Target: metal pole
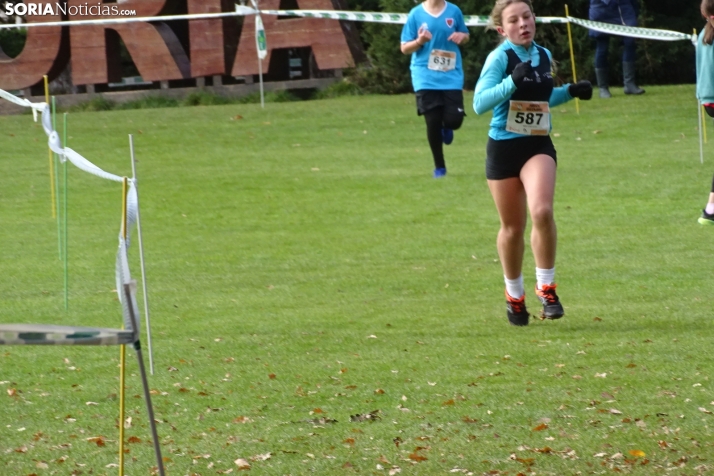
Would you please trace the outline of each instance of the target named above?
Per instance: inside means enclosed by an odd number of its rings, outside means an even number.
[[[119,476],[124,476],[124,426],[125,404],[125,346],[123,343],[120,347],[120,399],[119,432]],[[122,191],[122,219],[121,230],[122,242],[125,243],[127,234],[127,178],[124,176]]]
[[[577,82],[576,68],[575,61],[573,44],[572,39],[570,23],[569,18],[569,11],[568,6],[566,3],[565,8],[566,19],[568,19],[567,25],[567,29],[570,48],[570,54],[572,70],[573,78],[573,82]],[[575,98],[576,113],[579,114],[579,99]]]
[[[133,301],[131,298],[130,284],[124,284],[124,291],[126,302],[127,302],[135,339],[134,344],[139,366],[144,394],[150,426],[152,433],[153,444],[159,472],[160,476],[165,476],[158,434],[151,399],[149,387],[142,355],[140,341],[138,337],[138,325],[134,310]]]
[[[56,210],[53,210],[53,217],[56,217],[57,223],[58,245],[58,250],[59,260],[63,259],[62,253],[61,232],[61,219],[59,211],[60,208],[59,197],[60,192],[59,187],[59,178],[57,162],[58,158],[57,154],[51,152],[51,156],[55,159],[52,160],[53,178],[54,183],[52,188],[54,196],[53,201]],[[57,128],[56,123],[56,116],[55,97],[51,96],[51,107],[52,127],[55,132]]]
[[[137,199],[137,229],[139,245],[140,260],[145,317],[146,322],[150,369],[150,373],[154,376],[154,371],[152,345],[151,333],[150,316],[148,302],[148,292],[146,280],[145,264],[143,246],[143,241],[141,225],[138,186],[136,176],[135,153],[133,141],[133,135],[129,135],[132,172]]]
[[[53,163],[53,152],[49,147],[48,150],[49,166],[50,178],[51,198],[52,218],[56,218],[55,187],[55,183]],[[50,106],[49,90],[48,79],[47,75],[43,75],[44,81],[45,102]],[[54,110],[52,110],[52,114],[54,117]]]
[[[64,187],[63,204],[64,232],[64,241],[63,239],[64,251],[63,255],[64,259],[64,288],[65,310],[68,310],[68,197],[67,160],[65,160],[63,164]],[[67,113],[64,113],[63,118],[63,147],[67,147]]]
[[[259,56],[259,80],[260,90],[261,104],[261,108],[264,108],[264,88],[263,84],[262,65],[262,60]]]
[[[700,105],[699,100],[697,100],[698,115],[699,127],[698,126],[699,132],[699,139],[700,159],[700,163],[703,164],[703,122],[704,120],[702,116],[702,108]]]

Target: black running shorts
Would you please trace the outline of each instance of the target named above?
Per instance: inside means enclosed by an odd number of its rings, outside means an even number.
[[[461,114],[465,116],[462,90],[420,90],[415,93],[417,108],[417,114],[422,115],[427,112],[438,107],[444,107],[444,113],[447,115],[456,115]]]
[[[527,161],[536,155],[543,154],[550,156],[557,163],[556,151],[549,135],[547,136],[527,136],[504,140],[495,140],[489,137],[487,144],[486,173],[487,180],[498,180],[520,176],[520,171]]]

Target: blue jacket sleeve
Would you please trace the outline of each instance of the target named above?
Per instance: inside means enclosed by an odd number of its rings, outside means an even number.
[[[511,77],[512,76],[503,77],[507,64],[506,54],[502,54],[499,50],[494,50],[487,58],[476,86],[473,102],[473,109],[478,114],[483,114],[494,108],[509,98],[516,89],[516,86]]]
[[[554,107],[569,101],[574,98],[569,94],[568,89],[571,84],[566,84],[560,87],[554,88],[551,94],[549,101],[549,106]]]

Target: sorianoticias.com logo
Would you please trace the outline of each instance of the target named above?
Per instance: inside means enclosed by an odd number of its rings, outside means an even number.
[[[79,5],[73,5],[69,6],[64,3],[38,3],[27,2],[23,3],[5,3],[5,15],[10,16],[45,15],[93,16],[135,16],[137,11],[121,9],[118,5],[111,5],[100,3],[86,3]]]

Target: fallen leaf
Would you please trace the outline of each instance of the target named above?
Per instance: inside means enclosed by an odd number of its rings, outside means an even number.
[[[639,458],[645,457],[646,455],[643,451],[639,450],[629,450],[628,453],[632,456]]]
[[[239,470],[248,470],[251,468],[250,463],[246,460],[242,458],[238,458],[233,462],[237,465]]]
[[[428,460],[428,458],[415,452],[416,453],[409,454],[409,459],[415,461],[419,462]]]
[[[380,412],[379,410],[375,410],[365,414],[360,414],[353,415],[349,418],[352,422],[373,421],[381,419]]]
[[[542,431],[549,428],[547,424],[543,423],[541,423],[532,429],[532,431]]]
[[[105,446],[105,441],[103,436],[99,436],[95,437],[91,437],[86,439],[86,441],[96,443],[96,445],[101,447]]]

